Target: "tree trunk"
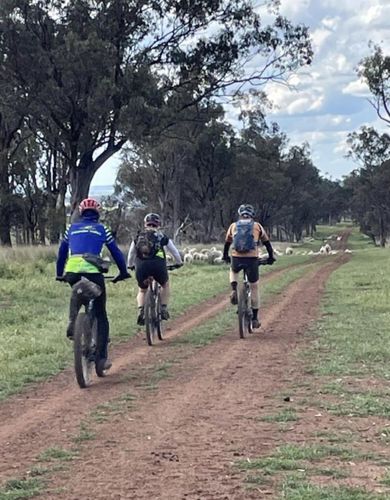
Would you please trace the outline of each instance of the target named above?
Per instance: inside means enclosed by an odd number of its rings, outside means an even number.
[[[57,194],[51,193],[48,204],[49,224],[49,238],[50,244],[58,244],[60,237],[64,234],[66,227],[66,216],[65,199],[67,186],[65,185],[60,188],[60,192]]]
[[[78,205],[83,199],[88,197],[91,182],[96,172],[96,168],[94,162],[90,159],[84,159],[77,168],[70,169],[71,202],[71,220],[74,221],[78,219]]]
[[[0,243],[5,246],[12,246],[11,239],[11,225],[10,221],[11,209],[11,196],[8,171],[8,156],[4,152],[0,154]]]
[[[379,220],[380,238],[380,246],[384,248],[386,244],[386,233],[385,228],[384,219],[382,215],[380,215]]]

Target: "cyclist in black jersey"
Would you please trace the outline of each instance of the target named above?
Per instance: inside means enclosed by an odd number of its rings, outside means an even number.
[[[169,278],[167,269],[165,248],[170,252],[178,266],[182,266],[182,260],[179,252],[171,239],[160,230],[161,224],[161,219],[159,215],[155,213],[148,213],[144,219],[144,228],[139,232],[134,240],[131,244],[128,255],[128,268],[136,270],[136,277],[139,288],[137,298],[138,313],[137,322],[138,325],[144,325],[145,321],[144,308],[145,294],[148,287],[148,279],[151,275],[161,286],[161,318],[165,320],[169,319],[168,305],[169,297]]]

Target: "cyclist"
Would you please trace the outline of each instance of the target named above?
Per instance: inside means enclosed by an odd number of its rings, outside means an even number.
[[[127,262],[128,268],[136,270],[136,277],[139,288],[137,298],[138,313],[137,324],[141,326],[145,324],[144,306],[145,300],[145,296],[148,286],[148,278],[153,277],[161,286],[161,317],[164,321],[169,319],[168,305],[169,297],[169,278],[167,269],[165,247],[174,258],[178,267],[182,267],[182,260],[179,252],[171,239],[160,230],[161,224],[161,219],[159,215],[155,213],[148,213],[144,218],[144,226],[143,230],[139,231],[135,239],[131,244],[129,249]]]
[[[130,277],[126,267],[126,263],[122,253],[118,247],[110,230],[99,221],[101,205],[93,198],[85,198],[79,205],[80,221],[71,224],[65,233],[59,248],[56,267],[57,279],[61,279],[65,269],[65,280],[72,286],[83,277],[98,285],[102,292],[95,300],[95,310],[98,323],[98,334],[102,340],[101,345],[100,359],[104,359],[104,370],[108,370],[112,365],[108,358],[109,324],[106,309],[106,294],[104,278],[97,266],[103,245],[107,246],[119,270],[119,275],[112,281],[116,282]],[[73,339],[75,322],[79,308],[71,304],[68,325],[66,334],[69,339]]]
[[[246,204],[242,204],[238,209],[239,218],[237,222],[232,223],[227,231],[223,254],[223,260],[227,263],[231,263],[230,276],[231,291],[230,300],[233,305],[236,305],[238,301],[237,293],[238,273],[245,269],[251,289],[252,323],[253,328],[259,328],[261,324],[258,314],[259,308],[259,294],[258,287],[259,279],[258,256],[258,247],[261,241],[267,249],[268,255],[268,263],[272,265],[275,260],[273,253],[273,249],[266,232],[260,223],[254,221],[255,211],[252,205]],[[229,257],[229,248],[233,244],[232,258]]]

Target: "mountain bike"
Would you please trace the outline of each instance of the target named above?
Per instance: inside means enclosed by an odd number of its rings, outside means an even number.
[[[145,325],[146,337],[148,345],[151,346],[156,342],[156,336],[160,341],[163,340],[163,321],[161,317],[161,299],[160,295],[161,287],[152,277],[147,278],[148,284],[148,288],[145,295],[144,311],[145,317]],[[170,271],[177,269],[182,265],[167,265],[167,270]]]
[[[101,295],[102,291],[98,284],[91,282],[87,277],[84,276],[72,286],[71,302],[78,310],[73,335],[74,367],[77,381],[80,388],[85,388],[91,386],[94,368],[98,377],[103,377],[107,374],[104,369],[105,359],[100,358],[99,354],[101,350],[101,340],[98,334],[98,322],[96,316],[94,305],[97,298]],[[120,280],[118,276],[104,276],[105,279],[115,283]],[[101,272],[108,272],[108,262],[101,268]],[[66,275],[62,278],[57,278],[58,281],[67,282]]]
[[[240,285],[238,291],[238,309],[239,335],[241,339],[245,338],[247,334],[253,333],[252,320],[251,293],[250,284],[248,280],[247,275],[245,269],[243,271],[243,281]],[[268,265],[268,257],[264,258],[258,259],[258,265]]]

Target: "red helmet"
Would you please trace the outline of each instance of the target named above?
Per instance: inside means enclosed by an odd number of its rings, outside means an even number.
[[[98,213],[101,207],[100,203],[95,200],[96,199],[91,198],[87,198],[83,200],[82,200],[79,205],[79,211],[80,215],[86,210],[91,209],[89,210],[93,210]]]

